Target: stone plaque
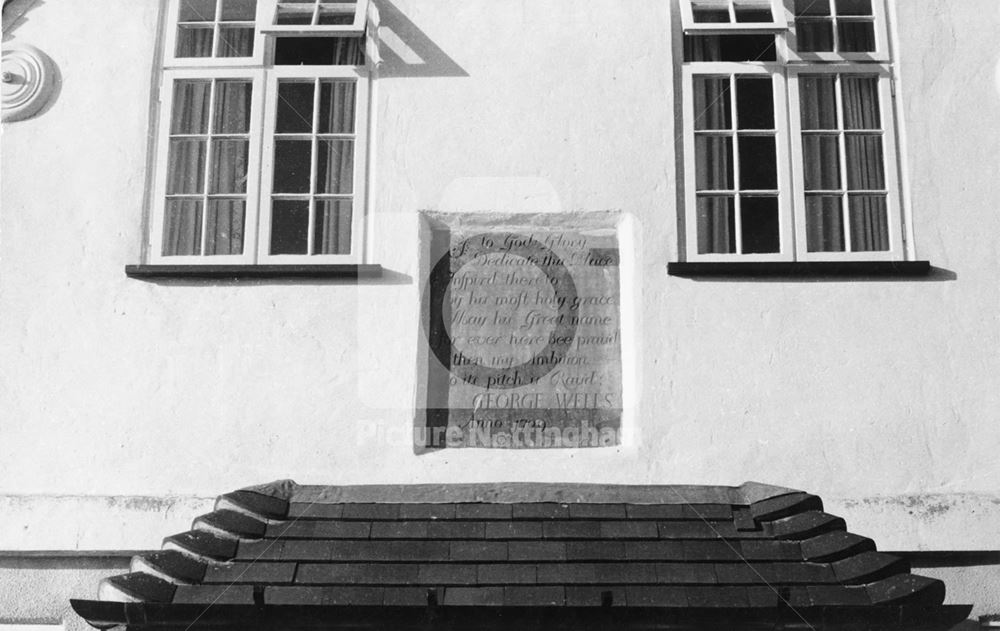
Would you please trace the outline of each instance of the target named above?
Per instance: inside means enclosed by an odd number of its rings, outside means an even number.
[[[431,256],[423,302],[425,338],[427,342],[426,407],[418,416],[424,447],[560,448],[612,446],[618,444],[622,409],[621,330],[619,255],[617,235],[613,225],[598,227],[570,219],[560,223],[548,215],[545,221],[519,225],[511,222],[487,229],[475,222],[450,226],[436,222],[431,232]]]

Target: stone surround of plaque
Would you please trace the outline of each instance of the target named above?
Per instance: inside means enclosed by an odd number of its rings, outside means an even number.
[[[444,447],[517,448],[563,448],[608,447],[620,444],[622,400],[620,257],[616,213],[507,215],[424,212],[422,216],[426,259],[423,268],[421,359],[418,368],[419,397],[415,441],[418,450]]]

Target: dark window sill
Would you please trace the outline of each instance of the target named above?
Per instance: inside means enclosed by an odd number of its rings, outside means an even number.
[[[383,266],[376,264],[315,264],[291,265],[198,265],[126,265],[125,272],[128,277],[140,279],[363,279],[382,278]]]
[[[931,264],[927,261],[842,261],[838,262],[727,262],[720,263],[678,262],[668,263],[668,275],[682,277],[887,277],[925,277],[931,274]]]

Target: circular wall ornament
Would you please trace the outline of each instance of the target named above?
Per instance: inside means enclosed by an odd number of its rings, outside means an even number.
[[[5,46],[2,55],[2,118],[4,122],[23,120],[34,116],[46,105],[54,92],[55,84],[55,71],[51,60],[43,53],[29,44]]]

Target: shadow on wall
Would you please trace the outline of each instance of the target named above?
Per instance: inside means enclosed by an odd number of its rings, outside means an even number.
[[[43,4],[45,0],[4,0],[2,11],[2,30],[3,34],[2,41],[7,43],[12,37],[14,32],[28,20],[26,16],[29,11]]]
[[[391,2],[383,1],[378,4],[381,23],[380,32],[382,63],[379,69],[379,76],[393,78],[424,77],[468,77],[468,73],[438,46]]]

